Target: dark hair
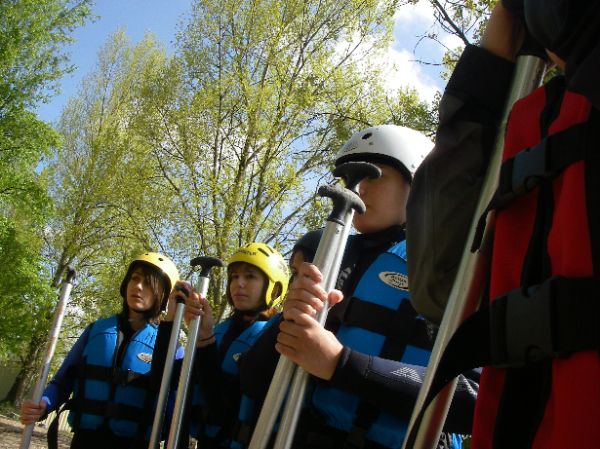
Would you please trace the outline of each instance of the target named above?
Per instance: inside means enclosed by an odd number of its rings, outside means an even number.
[[[150,286],[153,292],[153,302],[151,307],[147,310],[143,312],[143,316],[149,321],[156,321],[162,310],[162,305],[166,298],[166,288],[164,276],[159,270],[151,265],[141,262],[136,262],[131,265],[125,277],[124,282],[127,286],[135,269],[140,269],[146,281]],[[129,307],[127,302],[126,294],[123,300],[121,315],[126,318],[129,312]]]
[[[290,268],[291,270],[291,263],[293,258],[296,254],[301,253],[305,262],[312,263],[314,258],[324,231],[321,227],[320,229],[309,231],[297,240],[293,247],[289,258]],[[291,272],[290,283],[293,281],[295,275]]]

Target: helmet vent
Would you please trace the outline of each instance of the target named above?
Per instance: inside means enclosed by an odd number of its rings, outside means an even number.
[[[363,140],[366,140],[372,137],[373,133],[369,132],[365,134],[362,137]]]
[[[258,248],[258,252],[259,251],[265,255],[265,256],[269,257],[269,254],[262,248]]]
[[[160,257],[158,258],[160,261],[164,261],[164,259]]]

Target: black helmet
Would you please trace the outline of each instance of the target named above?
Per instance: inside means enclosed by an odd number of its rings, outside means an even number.
[[[310,231],[305,234],[299,239],[296,242],[293,247],[292,252],[293,253],[300,249],[303,253],[304,257],[307,262],[312,262],[316,253],[317,249],[323,233],[323,229],[318,229],[316,230]]]

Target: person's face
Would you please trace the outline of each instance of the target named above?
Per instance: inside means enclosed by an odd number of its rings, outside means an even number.
[[[263,294],[266,281],[265,276],[260,269],[248,264],[236,264],[230,269],[229,274],[230,281],[229,286],[229,290],[231,299],[235,308],[240,311],[255,310],[261,308],[264,302]]]
[[[152,288],[142,269],[138,267],[133,272],[130,277],[127,287],[127,304],[131,313],[141,313],[150,309],[154,304],[154,293]]]
[[[303,262],[305,262],[304,254],[301,249],[297,249],[299,250],[294,251],[290,259],[289,263],[291,276],[290,283],[296,278],[299,269]]]
[[[359,195],[366,207],[365,213],[361,214],[355,213],[353,220],[353,226],[361,233],[373,233],[387,228],[393,225],[403,225],[406,220],[406,207],[410,186],[408,182],[399,171],[385,164],[376,164],[382,171],[381,177],[374,179],[366,178],[359,183]]]

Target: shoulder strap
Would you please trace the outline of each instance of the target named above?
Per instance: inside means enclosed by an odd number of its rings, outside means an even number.
[[[517,198],[525,195],[543,183],[556,177],[566,168],[575,162],[583,160],[586,154],[584,142],[588,126],[586,122],[569,128],[563,131],[547,136],[538,144],[522,151],[502,163],[499,178],[499,184],[490,202],[478,222],[476,235],[471,250],[476,251],[480,246],[488,213],[493,210],[503,209]],[[574,141],[580,143],[574,145]]]

